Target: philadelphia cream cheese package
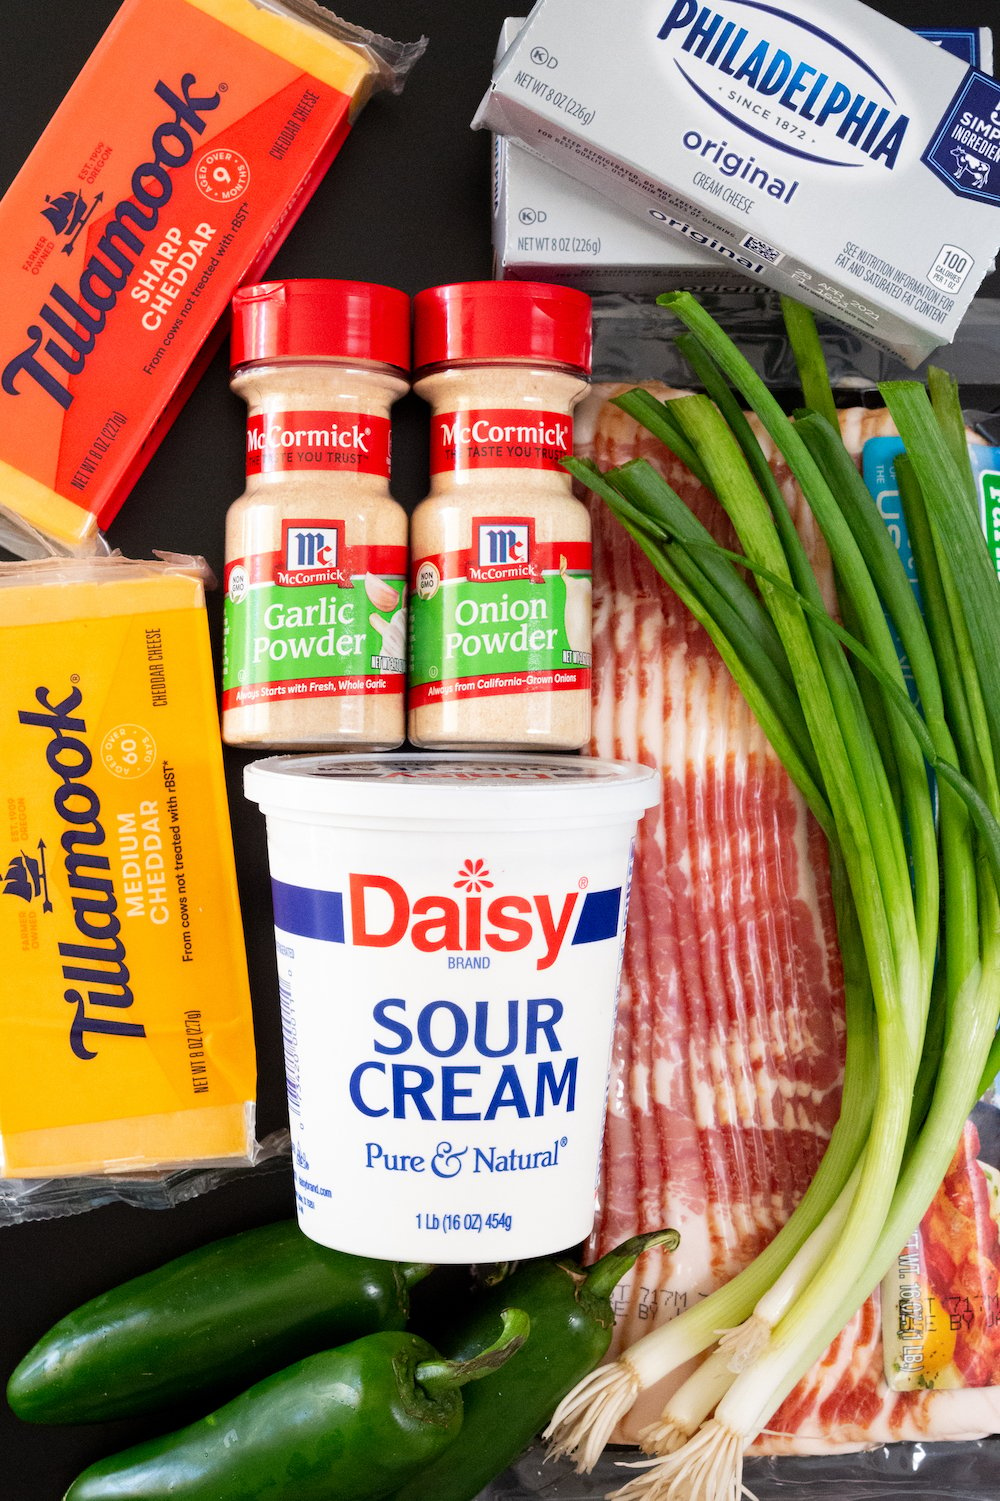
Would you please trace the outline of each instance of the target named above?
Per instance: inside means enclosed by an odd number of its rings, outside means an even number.
[[[583,187],[578,181],[501,135],[494,135],[493,249],[496,275],[502,279],[541,280],[570,285],[591,293],[655,294],[677,289],[736,292],[754,283],[749,268],[754,258],[746,254],[735,257],[728,248],[700,249],[695,232],[688,239],[664,236],[661,229],[621,210],[614,202]],[[978,69],[992,72],[992,35],[989,28],[936,27],[916,31]],[[503,24],[497,56],[499,62],[525,23],[524,16],[508,18]]]
[[[840,0],[834,36],[821,0],[763,6],[746,0],[642,0],[623,9],[596,0],[540,0],[499,66],[474,122],[535,153],[669,236],[740,265],[750,280],[776,288],[837,319],[914,365],[953,337],[1000,244],[1000,86],[945,46],[916,35],[855,0]]]

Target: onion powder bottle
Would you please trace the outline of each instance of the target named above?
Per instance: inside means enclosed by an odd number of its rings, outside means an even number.
[[[391,288],[357,282],[307,279],[243,287],[233,299],[232,387],[248,404],[246,493],[231,506],[227,517],[222,710],[222,735],[228,744],[291,749],[334,746],[383,750],[400,746],[405,733],[407,517],[389,493],[390,406],[409,389],[410,307],[408,295]]]
[[[415,390],[431,404],[431,492],[411,517],[411,636],[408,726],[410,741],[418,747],[579,749],[589,741],[591,690],[591,539],[589,517],[560,461],[572,452],[572,410],[587,389],[591,352],[591,305],[585,293],[543,284],[482,282],[439,287],[420,292],[414,300]]]

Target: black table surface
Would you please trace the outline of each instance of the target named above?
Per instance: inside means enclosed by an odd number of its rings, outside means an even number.
[[[369,105],[267,274],[279,277],[335,277],[387,283],[413,293],[429,285],[491,276],[489,136],[469,130],[469,122],[488,83],[497,37],[510,0],[343,0],[348,18],[401,40],[427,34],[430,44],[400,97],[381,95]],[[290,1173],[280,1170],[238,1178],[179,1208],[153,1212],[115,1204],[69,1218],[0,1228],[0,1369],[3,1377],[52,1321],[88,1297],[209,1239],[293,1213]],[[109,541],[128,556],[149,556],[154,547],[202,554],[221,575],[225,511],[242,489],[244,405],[229,391],[226,352],[218,353],[109,531]],[[6,188],[118,8],[115,0],[1,0],[0,45],[6,81],[0,104],[0,191]],[[286,1121],[263,820],[239,792],[245,756],[226,750],[226,761],[254,1002],[259,1064],[259,1135],[280,1129]],[[82,1465],[151,1431],[139,1423],[87,1429],[37,1429],[16,1422],[0,1401],[0,1498],[4,1501],[57,1501]],[[412,395],[396,408],[393,491],[405,505],[412,505],[427,487],[426,408]],[[877,8],[909,26],[976,25],[1000,22],[995,0],[954,0],[945,8],[931,0],[882,0]],[[217,593],[208,604],[216,654],[221,632],[221,599]],[[983,289],[998,296],[996,276]]]

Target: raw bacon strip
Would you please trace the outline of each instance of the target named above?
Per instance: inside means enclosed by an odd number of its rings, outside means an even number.
[[[707,637],[606,510],[594,503],[594,754],[640,760],[663,769],[663,801],[640,825],[612,1070],[597,1223],[589,1251],[596,1257],[629,1235],[671,1223],[682,1232],[675,1255],[647,1254],[616,1294],[617,1329],[609,1358],[746,1266],[784,1222],[815,1172],[838,1112],[843,1050],[842,990],[825,843]],[[979,1436],[1000,1426],[1000,1392],[890,1393],[884,1382],[877,1301],[870,1300],[774,1417],[756,1452],[819,1452],[906,1438]],[[716,502],[661,445],[605,399],[620,387],[596,393],[578,426],[577,448],[604,469],[639,456],[649,458],[725,546],[737,545],[729,523]],[[834,601],[832,568],[816,524],[768,437],[756,428],[829,602]],[[614,1439],[633,1444],[686,1373],[680,1371],[642,1397]],[[840,415],[845,443],[857,457],[866,438],[892,432],[886,413],[856,408]],[[660,398],[679,394],[651,383]]]

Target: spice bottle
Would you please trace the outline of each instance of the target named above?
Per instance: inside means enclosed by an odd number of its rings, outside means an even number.
[[[581,748],[589,739],[591,658],[591,550],[589,517],[559,460],[572,451],[572,409],[586,391],[591,349],[591,311],[589,298],[576,290],[542,284],[485,282],[439,287],[420,292],[414,300],[415,390],[431,404],[431,492],[411,517],[411,639],[408,732],[415,746],[445,748]]]
[[[390,407],[408,388],[410,305],[403,291],[363,283],[309,279],[240,288],[233,301],[232,388],[247,401],[247,487],[227,516],[222,734],[228,744],[288,748],[348,745],[357,749],[393,749],[404,740],[407,538],[407,515],[389,493]]]

